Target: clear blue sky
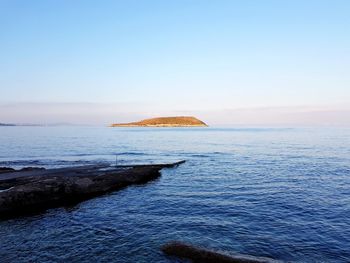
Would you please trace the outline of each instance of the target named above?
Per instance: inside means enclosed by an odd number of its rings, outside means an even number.
[[[30,104],[93,103],[100,105],[134,105],[139,115],[152,107],[151,113],[160,115],[173,111],[193,112],[198,111],[220,111],[239,108],[280,107],[326,107],[343,108],[350,104],[350,1],[332,0],[290,0],[282,1],[242,0],[212,1],[198,0],[78,1],[32,1],[0,0],[0,103]]]

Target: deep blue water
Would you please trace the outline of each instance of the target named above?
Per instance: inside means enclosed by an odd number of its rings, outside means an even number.
[[[187,159],[186,163],[175,169],[162,170],[162,178],[145,185],[129,187],[124,190],[86,201],[74,207],[52,209],[36,216],[0,221],[0,262],[178,262],[161,254],[159,247],[167,241],[180,240],[221,250],[296,262],[350,262],[350,129],[269,129],[159,128],[55,127],[0,127],[0,166],[34,166],[55,167],[102,162],[114,163],[117,152],[119,163],[132,163],[167,162]]]

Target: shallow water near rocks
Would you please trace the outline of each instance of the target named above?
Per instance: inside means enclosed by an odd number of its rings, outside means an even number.
[[[350,129],[303,128],[293,129],[261,128],[257,129],[211,128],[118,128],[96,127],[0,127],[0,166],[9,166],[19,168],[26,166],[60,167],[98,163],[124,164],[173,162],[184,159],[188,161],[174,169],[163,169],[161,178],[145,185],[133,186],[120,191],[83,202],[76,206],[52,209],[38,215],[0,221],[0,262],[180,262],[161,254],[159,247],[167,241],[179,240],[220,250],[297,262],[350,262]]]

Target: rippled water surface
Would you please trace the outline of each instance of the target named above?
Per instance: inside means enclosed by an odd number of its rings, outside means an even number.
[[[35,216],[0,221],[0,262],[176,262],[175,259],[165,257],[159,250],[160,246],[169,240],[182,240],[216,249],[297,262],[350,262],[350,129],[275,129],[157,128],[35,127],[0,127],[0,166],[11,166],[16,167],[31,166],[58,167],[103,162],[115,163],[115,154],[118,154],[118,163],[130,163],[169,162],[186,159],[186,163],[175,169],[163,169],[161,178],[145,185],[128,187],[124,190],[86,201],[74,207],[56,208]]]

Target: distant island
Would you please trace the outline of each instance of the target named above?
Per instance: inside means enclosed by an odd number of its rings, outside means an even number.
[[[194,117],[188,116],[179,116],[175,117],[161,117],[142,120],[137,122],[125,123],[112,124],[111,127],[207,127],[208,125],[202,121]]]

